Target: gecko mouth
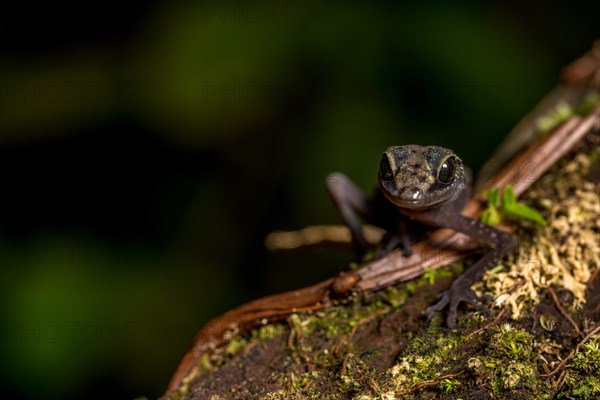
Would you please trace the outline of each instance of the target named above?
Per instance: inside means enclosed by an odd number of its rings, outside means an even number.
[[[403,188],[398,192],[392,193],[384,189],[383,192],[386,198],[393,203],[399,207],[404,208],[414,209],[415,210],[428,208],[432,206],[436,203],[434,199],[426,199],[421,190],[417,188]]]
[[[432,207],[440,206],[456,199],[460,191],[456,191],[455,195],[449,196],[430,196],[421,189],[414,186],[403,187],[398,190],[391,190],[383,185],[381,187],[382,191],[387,199],[398,207],[416,210],[420,210]]]

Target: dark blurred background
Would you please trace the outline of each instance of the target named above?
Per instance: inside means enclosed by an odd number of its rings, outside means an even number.
[[[269,231],[340,222],[324,188],[324,177],[333,170],[343,171],[367,191],[372,189],[381,152],[390,144],[437,144],[453,148],[467,164],[477,168],[516,122],[555,84],[560,68],[588,50],[599,34],[597,1],[563,4],[544,1],[432,2],[404,5],[400,2],[260,1],[246,2],[152,2],[145,6],[115,5],[4,4],[0,11],[0,397],[10,399],[132,398],[139,395],[158,397],[200,326],[214,316],[254,297],[305,286],[337,273],[352,256],[347,250],[324,248],[268,253],[262,240]]]

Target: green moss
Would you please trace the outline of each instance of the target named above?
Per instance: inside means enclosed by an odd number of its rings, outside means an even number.
[[[528,333],[522,330],[513,328],[510,324],[504,324],[497,328],[495,334],[491,337],[488,349],[488,354],[496,359],[500,359],[506,357],[513,359],[527,359],[530,357],[533,343],[533,337]]]
[[[226,353],[230,355],[235,355],[241,352],[246,345],[248,344],[248,340],[247,340],[243,337],[239,336],[235,336],[230,342],[229,341],[225,347],[225,349]]]
[[[444,278],[454,277],[460,275],[464,269],[464,265],[462,260],[458,260],[449,267],[435,268],[428,269],[419,277],[417,279],[406,282],[400,286],[389,288],[382,293],[385,299],[389,302],[395,300],[395,304],[391,303],[395,308],[398,308],[420,288],[426,285],[432,285],[436,282]]]
[[[600,346],[597,342],[591,341],[583,346],[583,350],[576,354],[568,364],[568,373],[565,385],[557,397],[571,399],[596,399],[600,397]]]
[[[448,334],[442,332],[435,328],[429,328],[426,333],[413,339],[403,352],[398,362],[389,372],[392,377],[390,381],[390,385],[393,390],[397,392],[404,392],[409,391],[413,384],[436,378],[441,375],[449,372],[454,367],[461,356],[462,339],[460,335],[454,332]],[[444,391],[448,390],[449,386],[456,387],[461,383],[457,381],[451,381],[452,383],[441,384]]]
[[[445,268],[437,268],[435,269],[427,269],[417,281],[421,284],[419,286],[426,282],[430,285],[432,285],[441,278],[451,277],[455,274],[453,272]],[[462,260],[455,262],[457,269],[463,270]]]
[[[550,390],[549,386],[538,378],[534,369],[535,364],[533,354],[533,337],[528,332],[511,327],[508,323],[496,328],[496,332],[489,339],[483,356],[469,360],[469,367],[473,373],[490,385],[495,396],[501,397],[509,394],[513,396],[523,392],[523,398],[532,398],[531,395],[539,395]]]
[[[215,368],[211,360],[211,358],[209,354],[206,353],[201,356],[199,368],[200,370],[209,371],[213,370]]]
[[[342,366],[339,376],[339,388],[341,393],[351,393],[353,394],[358,392],[362,389],[369,386],[370,382],[374,382],[375,374],[374,370],[366,365],[362,360],[352,353],[347,353]]]
[[[284,325],[280,324],[269,324],[256,329],[251,332],[251,340],[269,340],[286,334],[286,329]]]
[[[409,297],[409,294],[407,290],[402,290],[398,287],[390,287],[385,292],[385,301],[391,306],[395,309],[400,308],[406,301]]]
[[[535,356],[533,352],[533,337],[525,331],[503,324],[490,336],[477,340],[466,336],[470,329],[461,329],[450,332],[432,326],[424,333],[414,338],[402,353],[397,364],[388,371],[390,378],[383,390],[394,394],[411,395],[418,399],[421,390],[436,390],[442,397],[450,395],[459,397],[467,396],[475,390],[480,390],[488,393],[493,398],[546,399],[552,388],[544,380],[538,379],[535,369]],[[473,354],[473,348],[479,348],[473,357],[468,354]]]

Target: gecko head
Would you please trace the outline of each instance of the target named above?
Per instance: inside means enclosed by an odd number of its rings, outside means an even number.
[[[406,145],[389,147],[383,154],[380,164],[378,176],[379,186],[386,197],[393,203],[400,207],[416,210],[439,206],[455,200],[465,188],[466,183],[464,166],[461,159],[451,150],[437,146]]]

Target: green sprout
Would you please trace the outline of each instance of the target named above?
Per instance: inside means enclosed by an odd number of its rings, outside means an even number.
[[[430,268],[429,267],[423,274],[423,279],[427,281],[430,284],[428,285],[433,285],[435,281],[435,270]]]
[[[546,221],[538,212],[522,203],[517,201],[514,191],[511,185],[507,185],[504,189],[501,197],[498,187],[484,193],[488,200],[488,206],[484,211],[481,217],[482,222],[488,225],[495,226],[501,222],[503,216],[529,220],[545,227]]]
[[[449,394],[452,392],[461,385],[460,381],[456,380],[447,379],[443,379],[440,383],[440,386],[442,390],[443,390],[445,394]]]
[[[498,225],[501,221],[501,216],[498,208],[500,205],[500,198],[499,189],[496,187],[490,191],[486,191],[485,194],[488,200],[488,206],[483,212],[481,218],[482,222],[488,225],[493,226]]]

